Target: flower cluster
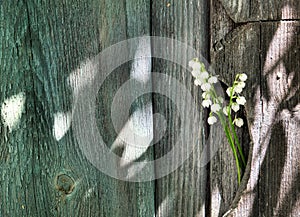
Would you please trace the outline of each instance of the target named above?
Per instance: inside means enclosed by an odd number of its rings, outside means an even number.
[[[218,96],[214,86],[218,81],[217,77],[209,74],[206,69],[204,64],[200,62],[197,58],[195,58],[189,62],[189,65],[192,69],[192,76],[195,78],[194,83],[196,86],[200,86],[203,92],[202,95],[202,106],[205,108],[210,108],[210,112],[207,122],[211,125],[217,122],[217,117],[219,118],[226,134],[228,141],[233,152],[236,162],[238,174],[238,181],[240,184],[241,176],[241,169],[246,167],[246,163],[234,126],[241,127],[244,123],[243,119],[235,117],[232,121],[232,111],[237,112],[241,106],[245,105],[246,101],[245,97],[241,95],[241,93],[246,84],[247,76],[246,74],[237,74],[234,81],[232,86],[227,88],[226,92],[230,99],[228,105],[223,106],[224,101],[222,97]]]
[[[217,113],[221,111],[227,116],[230,114],[232,109],[235,113],[239,110],[241,105],[245,105],[246,101],[245,97],[240,95],[240,94],[245,86],[245,82],[247,79],[247,74],[238,74],[236,77],[232,87],[229,87],[226,92],[230,98],[230,104],[222,108],[223,100],[221,97],[217,96],[216,92],[213,85],[218,82],[218,78],[209,74],[206,70],[204,64],[200,62],[197,58],[195,58],[189,62],[189,65],[192,69],[192,76],[195,78],[194,83],[196,86],[200,86],[203,92],[202,97],[203,98],[202,105],[203,107],[208,108],[210,107],[211,111],[210,115],[207,121],[211,125],[217,122],[217,118],[213,114],[221,115]],[[243,119],[239,118],[234,118],[233,122],[236,126],[240,127],[244,124]]]

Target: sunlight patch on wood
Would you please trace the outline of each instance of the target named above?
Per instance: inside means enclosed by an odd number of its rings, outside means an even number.
[[[196,217],[205,217],[206,216],[205,213],[206,209],[205,211],[205,203],[201,204],[201,206],[200,211],[197,213]]]
[[[150,103],[143,109],[137,109],[131,116],[125,125],[119,133],[117,138],[113,144],[111,150],[121,147],[125,147],[120,164],[123,167],[129,164],[137,159],[143,155],[147,150],[153,140],[153,134],[152,125],[153,127],[152,119],[146,119],[142,117],[151,117],[152,108]],[[143,120],[143,122],[140,121]]]
[[[292,208],[291,216],[298,216],[299,215],[300,205],[300,198],[298,198],[298,199]]]
[[[213,190],[211,194],[211,198],[212,202],[210,202],[214,205],[211,210],[211,216],[219,216],[220,209],[221,205],[221,198],[222,200],[221,196],[220,191],[218,187],[219,186],[214,186]]]
[[[139,40],[139,42],[138,47],[135,53],[134,60],[132,64],[132,68],[130,73],[130,77],[140,82],[145,83],[149,82],[151,78],[151,45],[150,38],[145,38],[147,39]]]
[[[157,213],[157,216],[162,216],[160,217],[169,216],[172,211],[171,211],[173,208],[174,202],[172,201],[176,200],[176,196],[174,192],[170,192],[172,193],[169,193],[159,205],[159,206],[156,213]]]
[[[7,99],[2,103],[1,110],[1,115],[3,123],[6,127],[8,127],[10,132],[17,126],[20,121],[22,113],[24,109],[24,105],[25,103],[26,97],[24,92],[21,92],[21,93],[14,95]]]
[[[287,27],[285,22],[279,22],[278,28],[277,29],[270,43],[266,58],[268,60],[273,60],[271,61],[266,61],[265,63],[263,72],[267,74],[271,72],[273,72],[275,66],[283,55],[287,53],[290,49],[293,42],[294,32],[295,32],[295,28],[293,25],[293,29],[291,26]]]
[[[57,141],[61,140],[66,133],[69,129],[71,125],[71,112],[63,113],[57,112],[59,113],[54,114],[54,120],[53,131],[53,135]]]
[[[80,92],[82,89],[91,84],[94,80],[99,68],[99,62],[100,61],[95,58],[91,58],[93,59],[87,59],[83,62],[81,63],[79,67],[71,72],[68,78],[68,82],[74,92],[74,95],[77,96]]]
[[[292,18],[297,16],[297,12],[295,8],[290,6],[290,4],[289,6],[288,4],[284,6],[281,11],[282,11],[282,19],[292,19]]]

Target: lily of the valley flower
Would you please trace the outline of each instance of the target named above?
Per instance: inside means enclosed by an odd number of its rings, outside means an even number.
[[[210,94],[207,92],[203,92],[202,94],[202,98],[205,99],[210,99]]]
[[[238,82],[236,86],[239,88],[243,89],[245,86],[245,82],[241,81],[239,82]]]
[[[234,92],[239,94],[239,92],[240,94],[245,86],[245,82],[241,82],[243,81],[239,82],[234,86]]]
[[[237,118],[233,121],[235,125],[239,127],[243,126],[244,122],[242,118]]]
[[[241,86],[238,86],[234,87],[234,92],[239,94],[240,93],[242,92],[243,88]]]
[[[231,91],[233,91],[232,95],[234,95],[234,88],[232,87],[228,87],[226,91],[227,94],[230,98],[231,94]]]
[[[232,116],[231,111],[237,112],[240,108],[240,106],[246,103],[246,98],[240,95],[246,84],[247,76],[246,74],[237,74],[234,81],[232,86],[227,88],[226,92],[230,99],[229,104],[223,107],[223,98],[217,95],[217,93],[213,85],[218,82],[218,78],[209,74],[207,70],[205,69],[205,65],[196,58],[189,62],[189,66],[193,69],[192,75],[195,79],[195,85],[200,86],[203,92],[202,95],[203,100],[201,105],[205,108],[210,108],[211,111],[207,120],[208,124],[211,125],[215,124],[217,121],[217,115],[221,122],[233,152],[237,165],[238,177],[238,181],[240,184],[241,176],[241,168],[245,167],[246,163],[235,129],[234,124],[238,127],[243,126],[244,122],[242,118],[235,118],[232,122]],[[241,158],[240,160],[237,154],[237,150]]]
[[[218,81],[217,77],[215,76],[211,76],[208,80],[209,83],[212,84],[219,82]]]
[[[203,99],[202,104],[203,107],[207,107],[207,108],[212,104],[211,100],[207,99],[208,100],[204,100]]]
[[[239,104],[237,103],[233,103],[231,107],[233,111],[237,112],[240,108]]]
[[[241,96],[238,96],[236,100],[236,101],[239,105],[243,105],[247,102],[246,101],[245,97]]]
[[[201,74],[200,70],[192,70],[192,72],[191,72],[193,77],[197,78],[197,76],[198,78]]]
[[[202,81],[198,79],[196,79],[195,78],[194,83],[196,86],[200,86],[202,83]]]
[[[246,81],[247,79],[247,75],[244,73],[243,73],[239,75],[239,79],[242,81]]]
[[[198,60],[198,58],[194,58],[193,60],[189,61],[189,67],[190,67],[194,70],[200,70],[201,68],[201,64]]]
[[[200,79],[203,80],[208,78],[209,76],[209,74],[206,70],[205,72],[201,72],[199,76]],[[197,78],[198,78],[198,77],[197,76]]]
[[[210,116],[207,121],[208,121],[208,124],[211,125],[212,125],[217,122],[217,118],[214,116]]]
[[[211,89],[211,84],[207,83],[205,83],[201,85],[201,89],[204,91],[207,91]]]
[[[211,105],[211,111],[215,113],[217,113],[221,108],[222,107],[218,104],[215,104]]]

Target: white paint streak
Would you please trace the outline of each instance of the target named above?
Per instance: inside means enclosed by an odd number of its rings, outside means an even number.
[[[24,109],[24,106],[26,98],[24,91],[20,93],[12,96],[8,99],[7,99],[2,103],[1,110],[1,115],[4,125],[8,127],[10,132],[17,126],[20,121],[22,113]]]
[[[54,114],[54,120],[53,131],[53,135],[57,141],[58,141],[63,138],[63,137],[69,129],[71,125],[71,114],[70,112],[64,113],[59,113],[61,112]]]

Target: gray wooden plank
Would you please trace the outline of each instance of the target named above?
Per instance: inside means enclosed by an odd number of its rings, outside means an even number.
[[[298,183],[299,179],[299,131],[300,123],[298,115],[300,99],[299,90],[300,79],[299,74],[300,56],[299,52],[300,46],[300,41],[299,30],[300,22],[279,22],[275,23],[266,23],[261,26],[262,61],[262,99],[263,115],[262,120],[265,124],[269,124],[268,130],[265,134],[267,137],[266,141],[260,140],[269,145],[264,159],[262,158],[259,187],[259,204],[265,204],[261,206],[260,213],[263,216],[296,216],[299,212],[299,199],[300,187]]]
[[[298,179],[298,155],[297,133],[290,133],[299,131],[299,120],[297,116],[299,97],[298,55],[299,43],[298,22],[287,22],[282,21],[258,24],[246,24],[228,33],[222,43],[223,47],[213,55],[216,67],[216,72],[220,74],[226,83],[231,83],[234,74],[242,72],[246,73],[250,76],[246,88],[248,101],[246,105],[247,120],[252,143],[249,155],[249,159],[244,178],[235,198],[231,205],[232,209],[226,216],[293,216],[298,210],[297,200],[299,188],[295,183]]]
[[[252,0],[243,1],[237,0],[220,0],[220,1],[226,10],[231,19],[236,23],[240,23],[252,21],[258,21],[281,20],[281,19],[288,20],[293,20],[300,19],[300,15],[299,13],[300,9],[300,5],[299,1],[295,0],[266,0],[268,1]]]
[[[253,134],[257,133],[250,130],[254,130],[252,128],[253,116],[255,112],[253,109],[255,94],[259,89],[260,80],[258,78],[260,71],[260,57],[257,51],[260,47],[260,30],[259,25],[253,24],[248,24],[230,32],[222,42],[222,49],[220,49],[212,55],[216,73],[225,84],[231,85],[236,74],[239,73],[246,73],[248,76],[245,89],[243,93],[247,100],[246,108],[247,121],[251,137],[253,140]],[[224,136],[223,129],[219,129],[218,133],[212,134],[213,143],[216,141],[226,143],[226,146],[222,145],[219,151],[218,157],[212,163],[212,172],[217,174],[212,176],[212,180],[216,176],[219,182],[213,180],[212,190],[215,188],[219,190],[221,197],[221,201],[212,198],[212,207],[213,207],[219,204],[220,208],[218,213],[220,217],[227,211],[232,204],[238,189],[236,166],[232,162],[232,153],[229,145]],[[241,145],[243,146],[246,156],[249,149],[249,142],[246,128],[241,131]],[[250,164],[249,161],[244,176],[246,180],[250,169]],[[221,134],[223,139],[218,138],[216,135]],[[248,157],[251,159],[251,154],[251,149]],[[242,183],[240,188],[244,187]]]
[[[199,132],[192,133],[194,129],[186,128],[190,130],[187,136],[184,131],[180,132],[180,126],[194,118],[195,114],[191,111],[189,103],[187,103],[185,93],[180,93],[172,88],[174,83],[170,80],[164,84],[159,85],[157,79],[153,79],[154,88],[158,90],[169,88],[169,92],[176,92],[176,103],[169,98],[158,94],[154,96],[154,112],[160,113],[165,116],[167,124],[164,136],[155,146],[155,155],[157,159],[173,151],[176,145],[182,148],[182,154],[188,145],[185,139],[188,136],[194,139],[198,142],[190,156],[179,168],[167,176],[161,178],[156,181],[156,214],[161,217],[170,216],[204,216],[206,213],[205,206],[206,192],[207,186],[206,167],[198,167],[205,142],[204,133],[204,128],[200,128]],[[209,8],[206,1],[172,1],[168,2],[160,1],[153,1],[152,8],[152,35],[159,36],[168,37],[188,44],[196,49],[198,53],[207,57],[209,40],[208,35],[208,17]],[[161,59],[155,59],[153,63],[153,71],[157,71],[173,77],[182,83],[187,90],[191,92],[197,105],[200,116],[199,126],[203,126],[202,117],[203,110],[200,107],[200,90],[194,86],[190,73],[179,65],[169,61],[165,61]],[[194,58],[188,55],[185,50],[176,51],[174,44],[169,47],[161,47],[161,51],[168,50],[175,50],[174,56],[184,59]],[[180,153],[173,154],[172,160],[168,163],[169,167],[180,159]],[[183,102],[178,106],[177,101]],[[183,112],[184,116],[180,116],[181,112]],[[156,167],[156,171],[161,168]]]

